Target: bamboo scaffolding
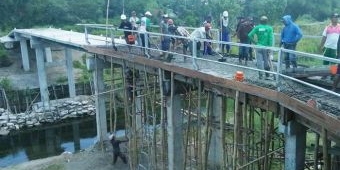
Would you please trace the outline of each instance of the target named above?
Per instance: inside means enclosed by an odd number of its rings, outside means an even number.
[[[160,91],[161,109],[161,153],[162,169],[165,169],[165,160],[166,162],[165,154],[166,148],[165,150],[166,145],[165,140],[166,137],[165,132],[165,116],[164,101],[163,84],[163,73],[162,69],[159,68],[158,70],[159,84]]]

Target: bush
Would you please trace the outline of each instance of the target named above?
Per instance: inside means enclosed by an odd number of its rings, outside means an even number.
[[[0,81],[0,88],[2,88],[6,91],[8,91],[12,90],[12,85],[9,79],[7,78],[2,78]]]
[[[6,51],[4,50],[3,46],[0,46],[0,67],[7,67],[11,65],[12,63],[7,55]]]

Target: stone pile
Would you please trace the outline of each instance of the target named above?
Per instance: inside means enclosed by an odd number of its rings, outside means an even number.
[[[59,122],[66,119],[75,118],[79,118],[87,116],[91,116],[95,115],[95,106],[91,100],[63,100],[65,101],[51,102],[49,107],[43,107],[42,104],[37,104],[32,107],[32,111],[23,113],[14,114],[7,110],[0,107],[0,135],[7,135],[11,131],[15,130],[19,130],[23,128],[27,128],[40,126],[42,124],[54,123]]]

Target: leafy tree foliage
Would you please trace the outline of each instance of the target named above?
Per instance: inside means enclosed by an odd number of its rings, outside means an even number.
[[[269,22],[273,23],[279,21],[282,16],[284,11],[287,7],[287,0],[279,0],[281,1],[275,0],[245,0],[243,4],[242,3],[243,8],[243,12],[244,16],[248,16],[256,18],[254,19],[261,17],[259,16],[265,15],[269,18]]]
[[[309,15],[316,19],[320,21],[324,20],[329,17],[331,13],[336,12],[340,13],[340,1],[338,0],[321,0],[323,1],[317,0],[297,0],[299,1],[293,0],[288,0],[288,6],[285,11],[285,13],[290,14],[295,18],[297,18],[304,15]]]
[[[200,26],[206,16],[210,15],[214,19],[213,24],[217,25],[220,14],[226,9],[229,13],[231,25],[236,24],[236,18],[239,16],[248,16],[257,18],[263,15],[267,15],[271,22],[277,22],[285,14],[291,14],[295,19],[302,16],[309,16],[316,20],[323,21],[333,12],[340,12],[340,1],[338,0],[252,0],[110,0],[109,9],[109,18],[119,22],[119,16],[123,13],[129,16],[132,11],[136,11],[139,15],[149,11],[153,14],[152,19],[154,25],[158,23],[163,13],[171,13],[175,19],[175,23],[179,25],[183,24],[195,27]],[[0,30],[7,30],[15,28],[27,28],[35,26],[58,26],[69,25],[77,23],[104,23],[106,15],[106,4],[109,0],[15,0],[0,0]]]

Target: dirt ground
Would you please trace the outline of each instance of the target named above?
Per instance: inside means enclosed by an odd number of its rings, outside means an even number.
[[[2,170],[112,170],[116,169],[123,170],[129,170],[129,165],[125,164],[118,158],[116,164],[112,164],[112,148],[108,142],[105,145],[103,150],[98,146],[96,145],[81,152],[72,154],[73,153],[64,153],[58,156],[50,157],[48,158],[35,160],[16,165],[7,167]]]

